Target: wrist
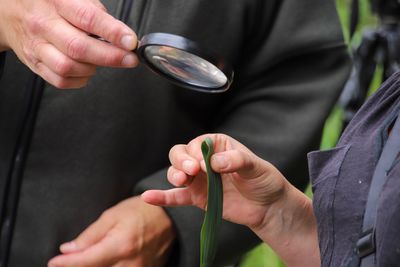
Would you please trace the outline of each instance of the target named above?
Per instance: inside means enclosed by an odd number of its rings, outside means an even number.
[[[304,194],[285,180],[285,184],[281,198],[269,206],[265,214],[263,224],[252,230],[272,248],[281,258],[285,262],[287,266],[319,266],[320,260],[317,233],[317,225],[312,206],[311,200]]]
[[[6,51],[10,49],[9,45],[7,44],[5,36],[1,28],[1,25],[0,28],[0,53]],[[1,24],[2,24],[1,20],[0,23]]]
[[[8,50],[9,50],[9,48],[0,44],[0,53],[4,52]]]
[[[163,208],[154,206],[157,211],[158,215],[156,219],[158,223],[158,228],[154,231],[161,231],[158,235],[157,250],[158,260],[156,258],[157,266],[164,266],[168,261],[173,249],[173,245],[175,241],[176,237],[176,230],[172,220]]]

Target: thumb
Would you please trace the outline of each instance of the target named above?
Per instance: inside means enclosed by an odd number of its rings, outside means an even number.
[[[272,165],[258,157],[251,152],[235,149],[213,154],[211,158],[211,165],[214,171],[221,173],[231,173],[235,172],[244,179],[253,179],[258,177],[269,173],[269,166]]]
[[[114,221],[111,216],[108,216],[103,214],[100,218],[83,231],[77,238],[69,242],[64,243],[60,247],[60,251],[65,254],[76,252],[84,250],[98,242],[103,239],[109,230],[114,225]]]

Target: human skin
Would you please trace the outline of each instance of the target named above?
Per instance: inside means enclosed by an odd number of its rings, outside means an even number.
[[[161,208],[150,205],[142,201],[140,197],[133,197],[121,202],[103,213],[100,218],[91,225],[74,240],[63,244],[59,247],[62,254],[51,259],[48,264],[49,267],[71,267],[75,266],[84,267],[151,267],[163,267],[168,258],[171,246],[175,236],[172,226],[172,222]]]
[[[205,166],[201,151],[201,142],[208,136],[213,140],[215,153],[211,158],[211,165],[214,171],[221,173],[223,184],[224,201],[223,212],[223,217],[231,222],[246,225],[263,240],[270,245],[288,266],[320,266],[320,258],[317,237],[317,226],[310,199],[290,184],[280,172],[271,164],[258,157],[237,141],[223,134],[214,134],[198,137],[186,145],[177,145],[172,148],[169,155],[172,165],[168,171],[168,180],[178,188],[167,190],[149,190],[142,194],[143,200],[153,205],[174,206],[194,205],[202,209],[206,208],[207,192]]]
[[[135,32],[123,23],[109,15],[102,4],[97,0],[38,0],[34,1],[24,0],[0,0],[0,52],[12,49],[20,60],[34,72],[56,87],[61,88],[76,88],[83,87],[96,72],[96,66],[115,67],[135,67],[138,63],[138,57],[130,51],[137,46],[137,38]],[[89,34],[100,36],[111,43],[104,42],[89,36]]]

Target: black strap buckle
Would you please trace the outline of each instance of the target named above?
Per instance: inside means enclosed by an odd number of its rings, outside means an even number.
[[[370,228],[362,233],[360,238],[358,240],[356,246],[356,250],[359,257],[360,258],[362,258],[371,254],[372,253],[374,253],[376,248],[375,243],[375,230],[374,228]]]

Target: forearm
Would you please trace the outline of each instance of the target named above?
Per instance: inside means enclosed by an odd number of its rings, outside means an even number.
[[[283,198],[269,208],[265,215],[264,224],[251,229],[274,250],[286,264],[288,267],[293,266],[299,267],[304,266],[320,266],[320,258],[317,233],[317,223],[313,212],[311,200],[304,194],[288,183],[287,182],[285,192]]]

